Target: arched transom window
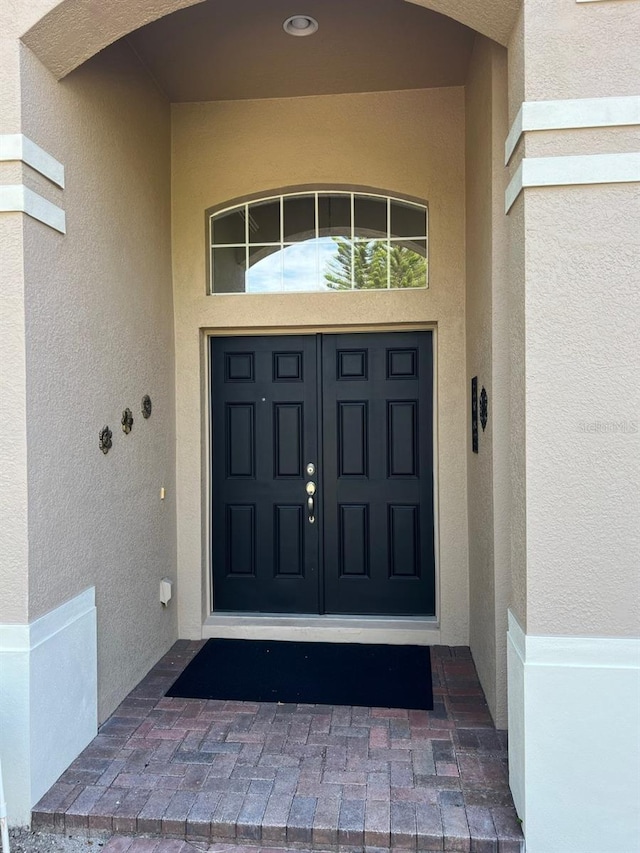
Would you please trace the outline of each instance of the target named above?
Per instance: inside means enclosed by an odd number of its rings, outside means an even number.
[[[320,191],[281,195],[250,202],[212,214],[209,218],[210,254],[210,292],[214,294],[373,290],[424,288],[428,287],[427,224],[427,207],[421,204],[375,194],[333,191]]]

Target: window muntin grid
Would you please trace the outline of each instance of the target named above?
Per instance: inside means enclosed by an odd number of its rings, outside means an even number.
[[[264,198],[223,210],[209,217],[210,257],[210,293],[269,293],[375,289],[428,288],[428,216],[426,206],[394,197],[367,193],[327,191],[295,193]]]

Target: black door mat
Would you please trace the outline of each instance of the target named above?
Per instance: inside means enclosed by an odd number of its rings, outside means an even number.
[[[411,645],[350,644],[221,639],[209,639],[167,692],[168,697],[304,704],[338,705],[428,710],[433,707],[430,655],[428,647]]]

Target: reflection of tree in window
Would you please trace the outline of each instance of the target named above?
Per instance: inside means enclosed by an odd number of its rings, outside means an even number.
[[[356,289],[373,289],[426,287],[427,265],[426,258],[413,249],[400,243],[390,243],[375,241],[366,242],[358,241],[354,243],[346,238],[334,237],[337,252],[324,269],[324,277],[329,287],[335,290]],[[389,272],[389,283],[387,283],[387,272]]]
[[[210,216],[211,258],[211,293],[367,290],[427,288],[427,208],[421,204],[379,195],[338,191],[297,193],[258,200]]]

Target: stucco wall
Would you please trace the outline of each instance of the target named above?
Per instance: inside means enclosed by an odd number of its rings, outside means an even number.
[[[478,398],[484,386],[493,409],[492,368],[492,79],[491,42],[477,37],[474,46],[466,89],[466,255],[467,277],[466,304],[466,334],[467,395],[470,395],[471,376],[478,379]],[[470,425],[467,429],[470,625],[470,645],[490,708],[494,711],[496,702],[495,675],[496,656],[494,623],[495,619],[495,594],[493,536],[493,417],[489,417],[485,432],[479,424],[479,453],[473,453]],[[470,424],[470,396],[468,406]]]
[[[438,430],[440,605],[443,643],[468,643],[466,496],[466,396],[464,344],[464,90],[448,89],[295,99],[173,105],[173,198],[174,294],[176,318],[177,381],[178,560],[181,586],[180,631],[183,636],[200,636],[203,615],[209,611],[206,590],[206,487],[201,489],[205,440],[205,384],[201,329],[348,328],[349,324],[382,328],[386,324],[437,323],[438,351]],[[424,292],[206,296],[204,211],[211,206],[252,193],[308,184],[366,186],[426,199],[430,212],[430,289]]]
[[[636,226],[640,202],[637,184],[529,191],[526,206],[529,239],[527,247],[527,451],[528,633],[588,636],[636,636],[640,625],[638,566],[640,554],[640,503],[637,486],[640,481],[640,353],[637,333],[640,293],[636,259],[640,245]]]
[[[490,40],[476,36],[466,88],[466,260],[467,264],[466,327],[467,394],[469,407],[471,377],[478,376],[478,394],[486,388],[489,416],[485,432],[479,426],[479,454],[472,453],[469,408],[467,421],[470,622],[470,646],[492,714],[497,725],[506,728],[506,611],[510,586],[509,491],[508,460],[509,451],[508,350],[506,251],[506,224],[503,204],[504,166],[502,161],[507,109],[506,86],[506,51]]]
[[[66,209],[67,235],[63,235],[25,216],[24,245],[27,384],[29,523],[29,621],[34,619],[95,584],[98,620],[99,715],[102,719],[139,680],[178,635],[175,603],[165,612],[159,602],[159,580],[164,576],[175,577],[174,374],[170,239],[170,109],[126,44],[116,45],[58,84],[25,47],[22,51],[23,97],[23,132],[66,166],[66,189],[60,191],[30,170],[25,170],[24,183]],[[98,432],[107,423],[113,431],[113,449],[105,456],[98,448]],[[135,424],[127,437],[120,427],[123,408],[131,408]],[[149,421],[141,417],[141,397],[149,393],[154,409]],[[167,488],[167,500],[160,502],[160,486]]]
[[[638,568],[640,516],[637,493],[640,460],[637,369],[638,273],[630,257],[638,252],[637,219],[639,203],[637,184],[607,184],[606,179],[600,185],[528,189],[509,211],[511,256],[512,520],[513,609],[527,635],[626,636],[639,632],[640,618],[637,572]],[[523,18],[524,98],[529,101],[609,97],[636,95],[639,65],[636,46],[640,7],[630,2],[573,3],[525,0]],[[637,147],[637,127],[586,128],[576,130],[531,132],[520,143],[510,162],[511,176],[523,157],[549,157],[627,152]]]
[[[524,202],[521,195],[509,212],[508,221],[509,244],[508,252],[509,298],[508,302],[509,342],[509,398],[510,424],[509,479],[511,486],[511,503],[509,528],[511,576],[511,607],[523,629],[527,630],[527,578],[526,473],[526,408],[525,343],[526,339],[525,318],[525,219]]]
[[[32,0],[33,9],[30,15],[25,16],[24,26],[19,30],[27,44],[56,77],[61,78],[111,43],[146,24],[172,12],[195,4],[203,0],[139,0],[129,3],[104,4],[99,11],[82,0]],[[479,5],[476,0],[456,0],[455,5],[449,0],[410,0],[417,4],[449,16],[501,43],[506,44],[519,4],[519,0],[491,0]]]
[[[504,196],[507,183],[507,173],[504,167],[504,142],[508,126],[508,55],[505,49],[493,43],[491,51],[492,80],[492,275],[492,399],[490,411],[493,445],[493,512],[495,621],[493,627],[496,639],[496,703],[494,720],[499,727],[507,728],[507,611],[511,598],[511,546],[510,531],[511,489],[510,470],[511,412],[509,402],[510,367],[509,346],[510,337],[509,318],[510,284],[508,266],[509,239],[507,218],[504,213]]]
[[[500,455],[500,469],[509,466],[502,479],[502,489],[496,493],[508,515],[508,520],[497,518],[501,532],[499,549],[502,563],[509,562],[509,589],[503,592],[524,630],[526,630],[527,596],[526,536],[525,421],[525,321],[524,317],[525,259],[524,202],[520,197],[511,209],[506,220],[506,284],[496,316],[502,321],[502,343],[507,354],[508,372],[503,378],[505,388],[503,402],[508,415],[506,424],[503,418],[501,433],[496,447]],[[508,99],[507,116],[509,128],[515,119],[525,98],[525,75],[528,70],[526,66],[525,19],[526,7],[523,3],[517,16],[508,44]],[[505,180],[510,180],[514,175],[526,144],[521,140],[514,155],[511,159]],[[499,627],[505,635],[504,611],[499,616]]]
[[[632,95],[637,95],[637,82],[640,77],[640,57],[637,47],[637,36],[640,25],[640,6],[634,2],[592,2],[578,3],[565,0],[526,0],[523,4],[526,47],[525,99],[530,101]]]
[[[508,43],[508,51],[507,55],[509,84],[508,89],[508,103],[509,123],[513,121],[525,97],[525,63],[524,24],[524,5],[520,6]]]
[[[27,567],[28,555],[28,520],[26,442],[26,371],[24,347],[23,228],[22,217],[2,215],[0,219],[0,292],[2,296],[2,309],[0,313],[0,366],[1,370],[0,409],[0,433],[4,439],[0,443],[0,564],[4,588],[0,608],[0,623],[18,623],[27,619],[28,593]],[[19,46],[15,36],[20,23],[13,9],[6,3],[0,6],[0,132],[17,133],[20,129],[20,101]],[[21,182],[21,166],[14,162],[1,162],[0,167],[0,184],[12,184]]]
[[[4,437],[0,447],[0,516],[2,528],[0,539],[0,564],[2,568],[3,597],[0,606],[0,623],[18,623],[27,621],[28,595],[28,513],[26,447],[26,371],[24,345],[23,223],[18,215],[10,218],[4,215],[0,222],[0,286],[2,294],[2,310],[0,314],[0,362],[3,374],[2,391],[0,398],[0,428]]]

